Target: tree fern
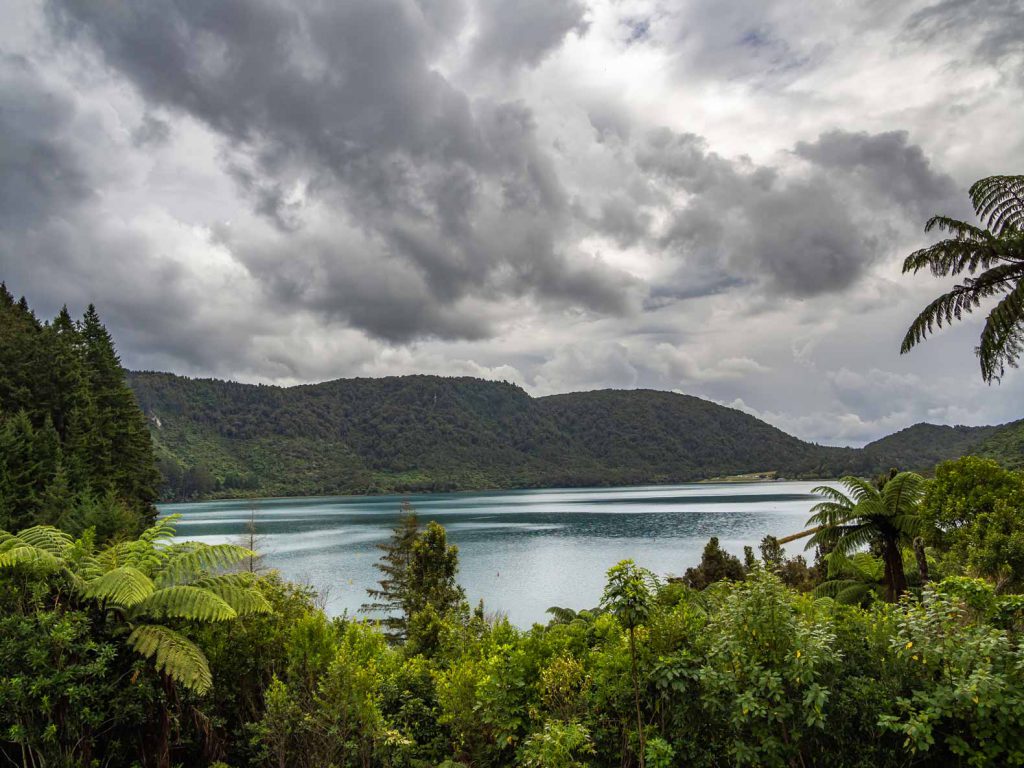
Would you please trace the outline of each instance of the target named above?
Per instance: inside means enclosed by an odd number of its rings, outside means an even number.
[[[145,658],[154,658],[156,670],[166,674],[171,678],[200,694],[206,693],[212,687],[212,677],[207,659],[200,648],[181,634],[161,625],[147,624],[136,627],[127,640],[128,645]]]
[[[224,599],[208,589],[189,585],[178,585],[160,589],[153,592],[143,600],[135,605],[136,611],[141,615],[154,618],[180,618],[206,622],[222,621],[235,618],[238,614]]]
[[[273,608],[263,595],[250,584],[246,584],[241,581],[230,578],[236,574],[228,574],[201,580],[195,582],[195,586],[203,588],[216,595],[226,603],[240,616],[258,613],[269,613]]]
[[[841,481],[847,492],[826,485],[813,490],[826,499],[814,506],[808,524],[817,528],[807,546],[819,546],[831,553],[829,557],[851,558],[870,545],[879,545],[886,556],[884,576],[889,599],[895,599],[905,587],[905,573],[902,562],[902,546],[910,543],[921,531],[922,523],[918,510],[924,487],[924,479],[912,472],[902,472],[888,479],[880,489],[863,478],[843,477]]]
[[[992,176],[979,181],[970,188],[970,197],[977,216],[986,225],[984,229],[949,217],[935,216],[926,223],[926,232],[935,229],[949,233],[950,237],[911,254],[904,260],[903,273],[916,272],[927,268],[937,277],[980,274],[965,279],[927,305],[910,326],[901,344],[901,353],[906,353],[944,325],[948,325],[979,308],[985,300],[998,296],[1005,296],[989,314],[976,351],[984,380],[990,383],[1001,379],[1007,366],[1015,367],[1024,349],[1024,294],[1020,291],[1024,272],[1024,176]]]
[[[62,556],[71,545],[71,537],[57,529],[47,526],[36,526],[24,530],[16,535],[0,530],[0,568],[10,568],[20,565],[30,566],[45,571],[58,571],[64,567]]]
[[[166,548],[164,560],[160,565],[156,578],[158,585],[191,580],[204,573],[226,569],[256,554],[245,548],[230,544],[208,545],[195,542],[186,542]]]
[[[988,177],[975,183],[969,191],[972,203],[979,218],[985,220],[989,228],[998,235],[1008,227],[1024,233],[1024,176],[1013,176],[1002,175]]]
[[[62,556],[72,545],[73,541],[70,535],[52,526],[36,526],[20,531],[17,538],[29,545],[46,551],[58,557]]]
[[[106,572],[97,577],[86,582],[82,592],[84,597],[97,600],[105,604],[123,607],[131,607],[140,604],[155,592],[155,586],[152,581],[146,574],[134,567],[128,565],[124,565]]]
[[[208,545],[195,542],[173,543],[175,515],[157,522],[133,541],[117,542],[97,551],[89,534],[76,541],[58,529],[46,526],[25,529],[16,535],[0,530],[0,569],[30,565],[43,572],[62,572],[76,600],[97,602],[102,607],[120,609],[108,612],[109,620],[124,622],[131,631],[127,644],[147,658],[154,658],[157,670],[202,694],[212,684],[208,664],[200,648],[179,633],[158,623],[165,620],[196,622],[227,621],[246,614],[270,612],[271,608],[250,575],[224,573],[224,569],[253,555],[249,550],[231,545]]]

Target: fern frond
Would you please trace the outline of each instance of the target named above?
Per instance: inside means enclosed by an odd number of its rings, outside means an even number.
[[[813,489],[812,493],[816,495],[823,496],[831,502],[837,504],[852,506],[852,500],[841,491],[831,486],[820,486]]]
[[[987,223],[988,228],[998,235],[1008,228],[1024,231],[1024,176],[1016,175],[996,175],[979,180],[970,188],[969,193],[974,208],[978,217]]]
[[[977,350],[983,377],[986,381],[999,380],[1004,375],[1006,365],[1014,366],[1024,346],[1024,278],[997,304],[989,314],[982,332]],[[1020,268],[1020,277],[1024,277],[1024,268]]]
[[[937,215],[930,218],[925,225],[925,232],[929,233],[935,229],[952,233],[957,241],[974,241],[979,242],[987,240],[991,235],[986,230],[966,222],[946,216]]]
[[[847,476],[841,480],[851,492],[852,498],[859,504],[876,501],[879,497],[879,491],[872,482],[861,477]]]
[[[228,603],[210,590],[188,585],[179,585],[158,589],[143,600],[134,605],[135,614],[157,618],[166,617],[182,618],[199,621],[222,621],[235,618],[238,614]]]
[[[125,565],[111,570],[96,578],[86,582],[83,592],[85,597],[124,607],[131,607],[137,605],[154,593],[155,586],[148,576],[134,567]]]
[[[61,559],[46,551],[21,542],[16,544],[8,544],[7,548],[0,553],[0,568],[12,568],[19,565],[27,565],[39,568],[46,571],[56,571],[61,569],[63,563]]]
[[[212,571],[225,569],[250,557],[254,557],[255,553],[242,547],[230,544],[207,545],[196,542],[185,542],[167,548],[165,561],[156,577],[158,584],[163,585],[192,580]]]
[[[256,588],[256,579],[253,574],[246,572],[230,572],[213,575],[206,575],[196,581],[190,582],[195,586],[207,588],[225,586],[230,586],[242,588]]]
[[[987,238],[980,240],[969,240],[947,239],[911,253],[904,261],[902,269],[903,273],[916,273],[927,268],[935,277],[955,276],[965,272],[972,274],[979,269],[988,269],[1005,259],[1003,244],[986,232]]]
[[[884,565],[883,561],[867,552],[856,552],[851,555],[845,555],[838,553],[831,553],[828,557],[828,578],[837,578],[841,576],[851,576],[863,581],[880,581],[884,574]]]
[[[831,598],[837,602],[847,604],[854,604],[859,603],[864,594],[870,590],[869,586],[861,582],[851,579],[830,579],[815,587],[812,593],[816,598],[825,597]]]
[[[134,542],[124,541],[111,544],[99,551],[95,556],[95,560],[98,568],[104,572],[115,569],[126,563],[131,552],[131,544]]]
[[[852,502],[847,504],[828,502],[822,502],[813,506],[810,510],[812,514],[808,520],[807,525],[811,527],[822,526],[835,526],[841,524],[849,518],[854,507]]]
[[[38,549],[43,550],[57,557],[61,557],[72,546],[73,540],[70,535],[52,526],[35,526],[19,531],[17,538],[29,545]]]
[[[833,551],[841,554],[850,555],[872,543],[878,535],[873,525],[868,524],[864,524],[852,527],[846,531],[833,542]]]
[[[138,540],[146,542],[154,546],[163,543],[169,542],[174,538],[177,521],[181,518],[181,513],[176,513],[159,519],[151,526],[140,535]]]
[[[270,604],[258,590],[252,587],[242,587],[229,584],[216,584],[202,587],[221,599],[228,605],[240,616],[261,613],[269,613],[273,610]]]
[[[996,270],[1003,271],[997,266],[976,279],[969,278],[933,301],[922,311],[909,328],[901,345],[901,353],[907,352],[944,324],[951,324],[953,320],[961,320],[964,313],[969,313],[978,308],[983,299],[1006,290],[1006,279],[1000,279],[998,274],[991,274]]]
[[[909,514],[915,511],[924,492],[925,484],[924,478],[914,472],[901,472],[887,482],[881,492],[881,498],[884,508],[891,514]]]
[[[212,686],[212,677],[207,660],[201,649],[182,635],[165,627],[157,625],[141,625],[132,632],[127,642],[135,651],[146,658],[155,658],[155,668],[199,694],[205,694]]]

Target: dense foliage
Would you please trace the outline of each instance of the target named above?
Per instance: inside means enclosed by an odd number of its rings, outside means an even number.
[[[24,300],[16,302],[4,286],[0,285],[0,528],[17,529],[40,523],[57,524],[76,532],[92,526],[102,538],[122,528],[136,533],[155,517],[154,503],[160,482],[145,420],[127,384],[111,339],[91,305],[80,322],[73,321],[65,307],[52,322],[39,322]]]
[[[805,443],[749,415],[694,397],[655,391],[602,391],[534,398],[509,383],[427,376],[344,380],[287,388],[189,379],[168,374],[134,373],[128,379],[148,417],[170,499],[221,496],[362,493],[572,485],[605,485],[696,480],[739,473],[777,470],[786,477],[825,477],[883,472],[894,466],[927,470],[939,461],[969,453],[998,429],[917,425],[861,449],[829,448]]]
[[[701,576],[702,591],[673,578],[663,583],[628,560],[612,569],[600,609],[556,612],[550,624],[523,630],[469,607],[456,582],[457,552],[443,541],[443,529],[431,523],[409,538],[400,527],[391,543],[413,563],[425,549],[441,555],[441,565],[413,564],[401,581],[406,591],[407,639],[390,643],[377,623],[325,617],[308,590],[281,582],[277,576],[226,572],[219,566],[244,559],[244,551],[171,544],[163,537],[172,520],[120,548],[133,554],[157,587],[124,611],[121,607],[138,586],[87,564],[111,558],[85,538],[74,542],[47,528],[51,548],[34,528],[0,546],[0,754],[16,765],[109,766],[446,766],[652,766],[996,766],[1024,764],[1024,598],[1007,590],[1011,582],[973,577],[971,564],[942,581],[914,586],[896,603],[868,597],[863,606],[817,596],[784,583],[802,568],[801,584],[815,581],[806,565],[786,559],[776,543],[766,540],[762,555]],[[192,650],[177,661],[187,666],[200,658],[211,676],[200,679],[139,657],[131,623],[154,619]],[[971,470],[969,461],[941,470],[950,482],[933,484],[935,509],[960,521],[961,534],[980,522],[965,509],[955,472]],[[195,584],[189,600],[153,597]],[[224,599],[216,609],[197,596],[205,588]],[[702,568],[718,569],[723,560],[710,549]],[[984,480],[998,497],[1006,477]]]

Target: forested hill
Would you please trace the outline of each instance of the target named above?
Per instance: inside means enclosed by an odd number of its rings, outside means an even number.
[[[745,413],[691,396],[649,390],[588,392],[533,398],[516,385],[475,379],[420,376],[341,380],[286,388],[197,379],[148,372],[129,374],[129,383],[147,417],[170,497],[183,498],[211,495],[283,495],[673,482],[752,472],[776,471],[787,477],[816,477],[885,471],[892,466],[928,470],[939,460],[961,455],[990,434],[991,428],[953,428],[918,425],[860,450],[817,446],[795,438]]]

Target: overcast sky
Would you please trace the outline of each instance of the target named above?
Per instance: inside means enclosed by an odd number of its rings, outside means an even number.
[[[280,0],[7,1],[0,31],[0,277],[44,315],[96,302],[128,367],[283,384],[356,376],[432,373],[512,380],[536,395],[605,387],[674,389],[739,407],[807,440],[856,445],[916,422],[997,424],[1024,416],[1024,371],[1011,371],[999,386],[983,385],[974,355],[978,321],[941,333],[905,357],[897,354],[902,334],[917,312],[949,283],[899,274],[904,255],[928,242],[921,227],[933,212],[969,217],[966,189],[983,175],[1024,172],[1024,5],[1017,0],[820,0]]]

